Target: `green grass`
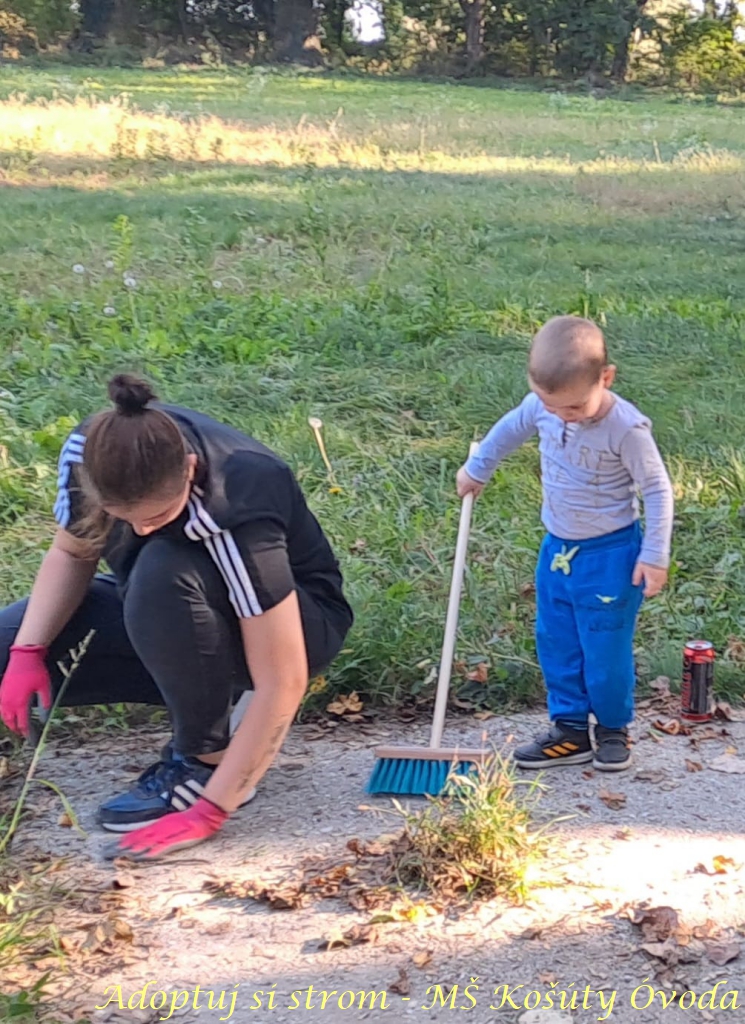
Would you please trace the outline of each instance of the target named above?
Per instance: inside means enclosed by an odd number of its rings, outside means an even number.
[[[163,396],[225,418],[275,447],[293,466],[342,561],[358,622],[330,676],[331,689],[395,699],[419,687],[439,652],[458,511],[451,481],[469,443],[525,393],[525,355],[534,327],[556,312],[589,314],[603,322],[623,393],[651,416],[679,495],[672,586],[642,611],[638,648],[644,675],[677,671],[683,640],[702,633],[722,648],[743,629],[745,578],[742,542],[745,468],[738,451],[745,427],[743,160],[745,141],[738,108],[671,97],[593,97],[548,91],[241,71],[123,71],[5,68],[0,69],[0,383],[10,394],[0,399],[0,439],[10,459],[0,478],[0,597],[6,601],[26,592],[50,529],[54,456],[69,422],[103,404],[107,374],[126,367],[154,378]],[[477,507],[458,654],[489,656],[493,705],[540,694],[532,641],[533,598],[519,595],[531,578],[540,535],[537,449],[528,445],[501,470]],[[320,414],[342,494],[331,494],[306,419]],[[723,659],[717,667],[718,684],[729,696],[745,692],[738,666]],[[137,289],[124,288],[125,269],[137,278]]]

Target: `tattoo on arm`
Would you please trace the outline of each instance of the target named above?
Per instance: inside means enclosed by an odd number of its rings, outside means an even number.
[[[270,738],[268,748],[264,757],[252,761],[246,768],[240,780],[240,788],[248,788],[253,782],[255,776],[261,767],[271,764],[280,748],[291,723],[291,716],[283,716],[275,728]]]

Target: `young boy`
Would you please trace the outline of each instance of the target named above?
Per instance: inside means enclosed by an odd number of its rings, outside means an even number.
[[[534,434],[539,436],[543,494],[542,522],[548,531],[540,550],[536,578],[537,611],[536,634],[537,652],[546,683],[551,724],[549,731],[515,750],[515,762],[524,769],[591,762],[600,771],[622,771],[630,766],[628,727],[632,719],[635,678],[633,641],[636,619],[643,596],[655,596],[667,582],[673,514],[673,489],[651,432],[651,423],[632,404],[611,392],[617,368],[609,363],[603,334],[591,320],[562,315],[547,322],[536,334],[530,350],[528,375],[531,394],[496,423],[457,475],[458,495],[479,495],[501,461]],[[597,720],[594,752],[590,739],[587,720],[591,711]],[[642,538],[637,490],[643,497],[646,529]]]

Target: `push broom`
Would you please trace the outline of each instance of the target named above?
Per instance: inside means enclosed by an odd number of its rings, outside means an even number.
[[[429,747],[380,747],[375,752],[377,761],[366,790],[371,794],[420,795],[436,795],[442,791],[451,770],[458,774],[467,774],[476,763],[480,763],[491,756],[491,752],[483,749],[445,748],[441,746],[451,675],[473,502],[473,494],[467,494],[462,501],[438,679]],[[478,446],[472,444],[471,453]]]

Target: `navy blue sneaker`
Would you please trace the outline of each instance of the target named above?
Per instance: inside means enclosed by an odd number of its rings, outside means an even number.
[[[212,775],[214,768],[194,758],[176,756],[168,760],[162,760],[146,769],[129,790],[113,797],[100,806],[96,820],[104,830],[115,832],[129,832],[151,823],[167,814],[185,810],[198,800]],[[255,788],[247,795],[244,804],[249,802],[255,795]]]
[[[628,728],[609,729],[598,724],[595,728],[596,749],[593,761],[593,767],[601,771],[614,772],[626,770],[631,766],[632,756]]]
[[[593,760],[593,753],[588,728],[575,728],[566,723],[557,722],[551,725],[547,732],[538,736],[534,740],[516,748],[514,752],[514,759],[517,766],[527,769],[552,767],[562,765],[584,764]]]

